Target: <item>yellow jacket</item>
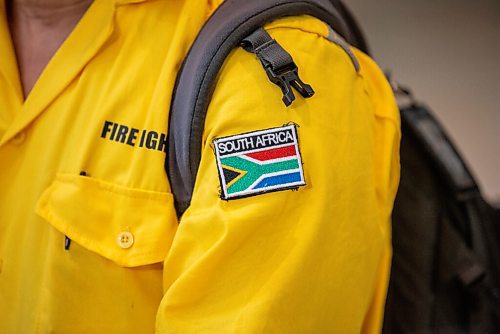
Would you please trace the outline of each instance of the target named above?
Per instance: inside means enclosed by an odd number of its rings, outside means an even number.
[[[353,50],[362,70],[356,72],[352,60],[342,48],[328,40],[328,28],[322,23],[309,17],[287,18],[270,24],[266,28],[295,59],[303,79],[314,87],[317,95],[308,100],[299,97],[289,109],[283,106],[280,89],[270,83],[256,57],[238,48],[230,55],[219,78],[206,122],[202,160],[191,207],[178,223],[164,166],[168,113],[175,76],[189,47],[207,17],[221,1],[179,0],[96,0],[46,68],[28,97],[24,102],[5,16],[5,4],[0,5],[0,333],[149,333],[219,333],[376,333],[380,329],[390,261],[390,215],[399,177],[399,117],[390,88],[375,63],[359,51]],[[296,124],[306,185],[295,191],[283,191],[227,201],[220,200],[221,189],[213,147],[213,139],[292,124]]]

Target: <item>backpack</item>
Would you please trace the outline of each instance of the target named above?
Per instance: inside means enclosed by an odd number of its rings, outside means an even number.
[[[401,146],[401,180],[393,211],[393,259],[385,313],[384,333],[496,333],[500,328],[500,250],[499,246],[500,222],[497,212],[483,199],[479,188],[468,168],[443,128],[426,107],[413,101],[408,105],[400,106],[403,136]],[[410,95],[407,90],[403,95]]]
[[[401,107],[403,140],[401,156],[402,170],[401,185],[395,204],[393,219],[393,245],[394,253],[384,326],[384,333],[430,333],[434,332],[469,333],[475,332],[488,333],[500,328],[499,255],[498,247],[499,221],[496,213],[482,198],[478,187],[463,161],[439,124],[425,107],[416,103]],[[241,46],[259,58],[271,82],[279,86],[283,93],[283,102],[289,106],[295,98],[294,90],[305,98],[314,98],[312,88],[300,80],[297,68],[291,56],[262,29],[263,24],[285,16],[308,15],[321,19],[350,44],[369,54],[367,44],[354,18],[346,7],[339,0],[226,0],[205,24],[192,46],[178,74],[170,112],[168,150],[165,167],[174,196],[176,208],[179,218],[189,206],[200,161],[205,117],[218,74],[226,58],[234,48]],[[407,94],[404,89],[397,89]]]

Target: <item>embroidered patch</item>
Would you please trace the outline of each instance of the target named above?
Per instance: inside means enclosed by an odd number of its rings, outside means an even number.
[[[221,138],[214,140],[216,159],[222,191],[221,198],[227,200],[261,194],[270,192],[297,188],[305,185],[304,175],[297,137],[297,131],[295,125],[286,126]]]

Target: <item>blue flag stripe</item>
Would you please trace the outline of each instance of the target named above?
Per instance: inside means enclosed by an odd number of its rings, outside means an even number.
[[[265,178],[255,186],[254,185],[253,189],[259,189],[280,185],[284,185],[302,181],[302,178],[300,172],[296,172],[292,173],[280,175]]]

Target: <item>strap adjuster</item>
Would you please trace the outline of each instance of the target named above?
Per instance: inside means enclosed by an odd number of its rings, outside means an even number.
[[[242,41],[242,47],[247,51],[253,53],[257,56],[265,70],[270,81],[278,86],[283,91],[283,96],[282,100],[288,108],[296,98],[293,92],[292,87],[296,89],[304,98],[309,98],[314,95],[314,91],[312,87],[301,80],[298,73],[298,68],[290,54],[267,33],[263,28],[259,28]]]
[[[315,92],[312,87],[308,84],[304,83],[300,78],[298,74],[298,69],[295,63],[291,63],[289,66],[275,70],[272,69],[271,66],[266,66],[265,69],[270,81],[279,86],[283,93],[283,97],[282,99],[284,103],[288,108],[296,98],[293,92],[292,87],[296,89],[304,98],[308,98],[313,96]]]

